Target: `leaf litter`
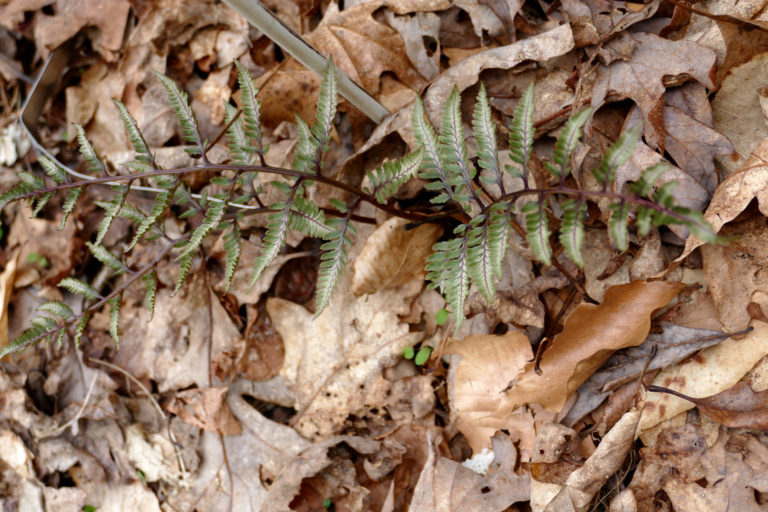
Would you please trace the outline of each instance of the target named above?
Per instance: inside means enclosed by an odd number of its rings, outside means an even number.
[[[680,203],[707,208],[705,216],[731,244],[705,245],[682,229],[631,238],[631,253],[623,260],[610,250],[603,230],[586,228],[590,254],[583,271],[571,265],[548,269],[532,263],[524,243],[513,233],[493,304],[474,293],[466,312],[470,318],[456,339],[435,319],[445,302],[423,286],[423,261],[450,223],[408,226],[406,222],[376,218],[378,229],[361,228],[349,260],[354,264],[326,311],[315,320],[310,292],[317,275],[286,275],[314,265],[313,241],[293,233],[289,250],[250,288],[247,268],[237,268],[230,288],[223,286],[224,239],[205,246],[207,261],[193,268],[188,285],[172,298],[175,265],[160,265],[154,319],[150,320],[139,293],[126,292],[119,351],[110,343],[108,315],[95,315],[79,353],[52,345],[10,356],[0,370],[0,400],[4,429],[0,431],[1,503],[18,510],[319,510],[515,510],[516,503],[534,510],[666,510],[687,511],[763,510],[768,492],[764,377],[768,312],[764,265],[767,101],[759,83],[749,81],[763,70],[764,5],[710,1],[715,20],[675,5],[672,23],[660,5],[569,0],[546,9],[528,2],[395,0],[314,3],[299,1],[271,4],[289,24],[394,113],[377,128],[347,105],[335,125],[333,171],[360,183],[369,169],[414,145],[409,120],[417,95],[433,117],[456,85],[469,96],[485,81],[501,137],[527,83],[537,78],[535,167],[551,154],[551,141],[568,112],[588,103],[597,109],[578,157],[582,175],[589,175],[590,152],[602,152],[623,128],[642,123],[644,136],[630,162],[618,172],[618,193],[650,162],[669,161]],[[223,4],[211,2],[47,2],[16,0],[0,5],[0,38],[16,41],[3,60],[2,128],[19,112],[20,75],[34,75],[48,52],[81,30],[77,61],[44,112],[43,143],[65,161],[74,161],[70,122],[81,123],[107,162],[121,162],[130,149],[111,99],[120,98],[134,114],[161,158],[182,160],[181,140],[150,70],[168,73],[188,91],[205,136],[211,141],[223,126],[223,102],[238,102],[232,64],[237,58],[258,81],[271,163],[289,162],[295,143],[294,114],[310,120],[319,80]],[[54,285],[75,268],[98,272],[81,250],[92,231],[92,212],[80,205],[61,232],[52,207],[36,220],[23,208],[6,210],[1,258],[3,295],[0,341],[14,337],[44,297],[83,307]],[[421,367],[403,358],[403,350],[431,346],[433,355]],[[418,205],[421,182],[414,178],[401,197]],[[590,204],[588,224],[605,221],[600,204]],[[151,258],[156,245],[149,241],[131,258]],[[259,239],[242,243],[247,261],[258,251]],[[128,242],[115,231],[104,240],[112,248]],[[14,168],[34,163],[34,153],[21,154]],[[721,333],[696,326],[701,314]]]

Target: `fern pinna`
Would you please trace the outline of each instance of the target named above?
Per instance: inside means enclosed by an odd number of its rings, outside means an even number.
[[[616,248],[627,250],[629,217],[633,215],[639,236],[647,234],[652,226],[682,224],[707,241],[716,237],[700,213],[677,206],[671,194],[673,183],[654,189],[654,182],[666,168],[661,164],[646,170],[627,194],[610,189],[617,169],[627,160],[639,135],[636,129],[627,130],[609,150],[593,174],[603,188],[587,191],[570,185],[571,157],[591,112],[585,109],[567,120],[555,144],[552,161],[545,164],[557,184],[549,187],[532,187],[528,169],[534,140],[533,84],[523,93],[510,128],[510,156],[516,166],[501,166],[497,152],[496,132],[485,88],[481,84],[471,123],[477,146],[476,160],[468,152],[461,115],[459,89],[454,89],[445,106],[439,133],[429,123],[421,101],[416,101],[411,124],[419,146],[410,154],[385,163],[368,174],[369,189],[361,189],[323,174],[323,163],[331,138],[337,103],[336,72],[331,61],[322,81],[315,120],[311,126],[298,117],[298,140],[291,169],[266,165],[256,85],[242,65],[236,65],[243,109],[227,105],[226,134],[231,162],[214,165],[207,156],[212,144],[202,138],[186,95],[170,78],[157,74],[181,127],[181,134],[197,164],[187,168],[161,169],[135,120],[121,102],[114,101],[136,156],[126,164],[132,174],[110,175],[80,126],[76,126],[80,149],[90,175],[86,180],[56,161],[41,156],[42,174],[20,171],[18,184],[0,196],[0,208],[15,200],[29,200],[35,216],[57,192],[63,191],[62,226],[74,209],[85,188],[97,184],[112,187],[112,198],[96,203],[105,211],[93,241],[86,244],[93,257],[111,271],[112,279],[100,290],[75,277],[64,278],[58,285],[86,301],[79,313],[60,301],[46,302],[28,329],[0,351],[0,357],[42,340],[61,342],[68,333],[77,348],[91,314],[108,305],[111,337],[118,343],[121,296],[133,283],[143,287],[146,307],[152,316],[158,287],[157,264],[170,255],[179,263],[174,291],[181,289],[201,252],[202,242],[215,233],[222,237],[225,251],[224,287],[228,289],[240,260],[243,217],[254,213],[268,216],[260,254],[251,263],[253,284],[283,250],[291,228],[324,240],[316,289],[316,315],[327,307],[349,257],[347,250],[356,231],[353,223],[374,221],[354,213],[364,201],[388,213],[420,223],[445,218],[447,212],[462,220],[447,238],[435,244],[426,266],[428,285],[443,292],[457,331],[464,321],[464,306],[472,285],[490,302],[501,274],[509,230],[518,216],[523,219],[531,251],[546,266],[552,262],[550,218],[559,210],[559,241],[567,257],[582,266],[581,247],[584,234],[584,218],[588,199],[605,198],[611,201],[608,228]],[[164,239],[163,248],[142,268],[131,268],[122,256],[112,253],[101,244],[117,216],[129,220],[134,230],[124,249],[132,252],[142,240]],[[401,209],[391,198],[408,180],[417,175],[425,180],[436,213],[426,214]],[[253,184],[255,173],[267,173],[285,178],[271,183],[282,195],[280,200],[265,206]],[[314,204],[307,191],[316,181],[340,190],[346,199],[331,198],[328,209]],[[188,232],[174,239],[166,233],[162,219],[170,215],[200,219]],[[181,179],[184,174],[217,171],[201,195],[192,193]],[[151,190],[155,198],[147,212],[132,202],[133,189]],[[504,173],[522,179],[518,190],[506,190]],[[488,192],[490,182],[496,185],[494,193]]]

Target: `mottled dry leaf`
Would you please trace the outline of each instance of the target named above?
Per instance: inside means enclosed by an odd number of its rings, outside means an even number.
[[[169,403],[164,406],[166,410],[176,415],[183,421],[207,431],[219,433],[225,435],[237,435],[241,433],[241,427],[225,402],[226,387],[209,387],[207,388],[196,388],[177,392],[171,398]]]
[[[719,343],[730,336],[727,334],[710,330],[688,328],[664,322],[662,334],[650,334],[642,345],[628,348],[618,352],[605,362],[601,368],[579,387],[577,400],[562,423],[572,425],[599,405],[620,385],[640,376],[641,372],[664,368],[677,363],[697,351]]]
[[[461,92],[476,83],[482,71],[488,69],[509,69],[527,60],[542,61],[565,54],[572,49],[574,44],[569,24],[564,24],[546,32],[517,42],[506,46],[490,49],[471,56],[463,60],[440,75],[430,86],[424,99],[425,107],[434,124],[439,125],[439,117],[444,103],[454,86],[458,87]]]
[[[54,14],[50,15],[38,13],[36,17],[35,30],[35,40],[37,44],[51,50],[55,48],[72,37],[84,27],[98,27],[97,37],[91,38],[97,50],[118,51],[123,43],[123,36],[131,5],[128,0],[55,0]]]
[[[507,400],[512,404],[538,403],[549,411],[560,411],[570,394],[578,388],[615,350],[641,344],[649,333],[651,313],[664,306],[681,291],[682,285],[676,283],[635,281],[627,284],[615,286],[606,291],[603,303],[599,305],[582,304],[566,319],[563,331],[555,337],[550,348],[545,351],[541,359],[541,376],[536,373],[532,362],[528,363],[507,394]]]
[[[430,432],[428,436],[429,453],[415,488],[408,510],[415,512],[450,512],[459,510],[470,512],[501,512],[516,502],[527,500],[530,494],[529,487],[529,474],[518,475],[514,473],[515,461],[515,450],[510,441],[498,441],[494,443],[494,452],[499,451],[493,464],[498,465],[493,474],[504,474],[504,478],[485,478],[481,475],[450,459],[443,457],[436,453],[434,435]]]
[[[752,321],[753,330],[741,339],[730,338],[713,347],[701,351],[696,357],[663,370],[653,381],[653,385],[670,388],[690,396],[699,398],[713,395],[722,392],[735,384],[764,356],[768,353],[768,324],[757,321]],[[647,397],[640,426],[641,430],[646,430],[695,406],[690,402],[667,394],[649,393]]]
[[[626,413],[603,438],[595,451],[580,468],[571,473],[562,487],[543,510],[547,512],[557,512],[572,509],[577,512],[583,512],[588,510],[594,497],[609,477],[619,470],[634,442],[636,429],[640,418],[640,411],[631,411]]]
[[[712,50],[690,41],[683,40],[671,41],[649,33],[633,33],[628,36],[635,40],[637,45],[629,60],[617,60],[608,66],[600,64],[592,98],[592,106],[598,108],[604,104],[607,95],[612,92],[622,97],[631,98],[639,106],[644,122],[644,131],[646,138],[653,147],[665,148],[664,93],[666,89],[663,80],[665,76],[689,75],[708,87],[712,87],[712,74],[716,56]],[[607,51],[620,51],[609,43],[605,46]],[[676,58],[668,58],[672,54]]]
[[[414,345],[420,333],[410,333],[407,325],[400,322],[398,315],[407,314],[409,307],[399,290],[384,290],[357,298],[350,292],[351,278],[347,271],[336,288],[331,303],[319,317],[313,319],[313,314],[300,305],[278,298],[267,299],[267,310],[284,342],[286,359],[280,374],[296,395],[296,408],[298,413],[294,420],[297,430],[307,437],[326,436],[337,432],[348,415],[362,408],[368,398],[390,384],[381,375],[382,369],[395,363],[401,355],[404,346]]]
[[[488,335],[470,336],[462,340],[449,340],[444,352],[450,359],[451,364],[447,382],[451,414],[457,428],[467,439],[474,453],[478,454],[491,446],[491,437],[499,430],[503,429],[525,435],[528,439],[527,445],[530,450],[534,434],[533,419],[529,413],[511,414],[513,410],[502,391],[516,378],[533,355],[529,339],[520,331],[512,331],[502,336]]]
[[[627,4],[620,4],[606,8],[606,6],[598,0],[567,0],[562,3],[564,13],[566,13],[574,31],[574,36],[579,48],[587,45],[609,40],[613,35],[618,34],[634,24],[651,17],[658,10],[659,1],[652,1],[647,3],[640,9],[630,9],[626,7],[619,7]]]
[[[374,293],[381,289],[392,288],[405,284],[417,276],[423,275],[426,259],[432,253],[432,247],[442,234],[443,230],[442,226],[430,223],[421,225],[413,229],[405,229],[408,220],[393,217],[380,226],[367,239],[364,247],[354,262],[354,272],[352,280],[352,291],[357,296]]]

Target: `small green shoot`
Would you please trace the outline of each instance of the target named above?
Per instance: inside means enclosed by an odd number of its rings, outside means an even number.
[[[414,363],[418,366],[422,366],[426,363],[430,356],[432,351],[432,347],[428,346],[424,346],[419,350],[414,359]]]
[[[329,509],[330,508],[332,504],[332,500],[329,498],[327,498],[323,501],[322,506],[327,509]]]
[[[83,505],[82,509],[80,509],[84,512],[96,512],[97,510],[98,509],[94,506],[85,504],[87,505]]]
[[[415,354],[414,348],[410,346],[407,346],[403,348],[403,356],[406,360],[410,360],[414,358]]]
[[[442,326],[448,320],[449,316],[449,312],[444,308],[442,308],[435,313],[435,319],[438,326]]]
[[[49,262],[46,257],[36,252],[33,252],[27,255],[27,262],[31,264],[38,264],[41,268],[45,268],[49,266]]]

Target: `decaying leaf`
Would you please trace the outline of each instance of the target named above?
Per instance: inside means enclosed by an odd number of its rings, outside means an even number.
[[[198,388],[177,392],[171,399],[169,403],[165,406],[168,411],[178,416],[181,420],[207,431],[215,432],[225,435],[238,435],[241,431],[241,427],[225,402],[227,387],[211,387],[209,388]]]
[[[437,224],[423,224],[413,229],[406,229],[407,220],[394,217],[380,226],[367,240],[365,245],[354,263],[354,272],[352,283],[352,291],[357,296],[374,293],[383,288],[393,288],[407,283],[418,275],[423,275],[426,259],[432,251],[432,247],[442,234],[443,228]]]
[[[740,339],[730,338],[713,347],[703,350],[694,358],[663,370],[653,379],[653,385],[674,389],[686,395],[699,398],[715,395],[733,386],[763,357],[768,353],[768,324],[758,321],[752,321],[753,330]],[[662,421],[694,407],[692,403],[677,397],[666,394],[648,393],[640,425],[641,430],[649,429]]]
[[[540,363],[541,375],[536,373],[533,362],[529,362],[516,380],[512,382],[507,398],[510,404],[539,403],[548,410],[560,411],[570,394],[576,390],[614,351],[624,347],[640,345],[649,333],[651,313],[663,307],[683,289],[678,283],[634,281],[625,285],[614,286],[606,291],[603,303],[599,305],[582,304],[566,319],[563,331],[555,337],[550,348],[544,352]]]

